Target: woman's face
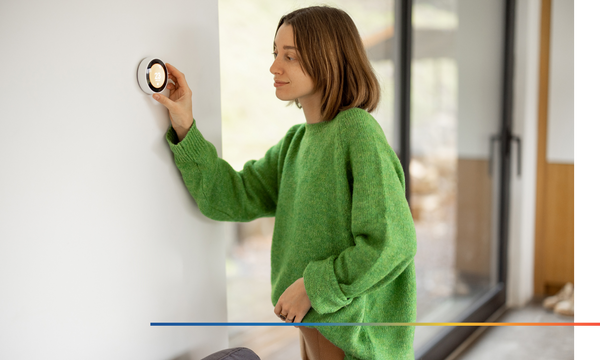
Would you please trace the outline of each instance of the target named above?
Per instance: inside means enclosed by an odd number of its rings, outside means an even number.
[[[274,76],[277,99],[290,101],[298,99],[303,106],[318,96],[314,92],[314,82],[303,70],[300,65],[298,58],[298,54],[295,46],[293,30],[292,26],[284,23],[278,30],[275,37],[274,48],[274,54],[275,58],[270,70]]]

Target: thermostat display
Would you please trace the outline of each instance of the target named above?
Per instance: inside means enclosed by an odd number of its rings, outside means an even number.
[[[149,80],[154,87],[156,88],[160,88],[163,84],[165,80],[165,68],[164,68],[159,64],[157,63],[151,66],[149,73]]]
[[[153,57],[147,57],[140,62],[138,69],[138,84],[143,91],[148,94],[160,93],[165,89],[168,82],[168,72],[165,64],[161,59]]]

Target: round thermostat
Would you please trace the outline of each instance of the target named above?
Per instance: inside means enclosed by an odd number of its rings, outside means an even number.
[[[162,92],[166,87],[168,83],[168,72],[165,64],[161,59],[154,57],[147,57],[140,62],[138,69],[138,82],[141,89],[146,93],[150,95]]]

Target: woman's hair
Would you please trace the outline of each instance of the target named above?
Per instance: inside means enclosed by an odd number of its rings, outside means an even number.
[[[312,78],[316,91],[322,91],[321,112],[324,120],[332,120],[340,111],[356,107],[372,112],[377,108],[380,96],[380,87],[367,56],[361,39],[355,24],[347,13],[339,9],[323,6],[315,6],[297,10],[285,15],[280,19],[277,30],[284,24],[291,25],[293,29],[295,45],[298,51],[299,63],[306,74]],[[297,99],[296,104],[300,107]]]

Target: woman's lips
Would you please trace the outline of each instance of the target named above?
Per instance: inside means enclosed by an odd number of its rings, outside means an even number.
[[[285,85],[289,83],[286,82],[276,81],[275,80],[274,87],[280,87]]]

